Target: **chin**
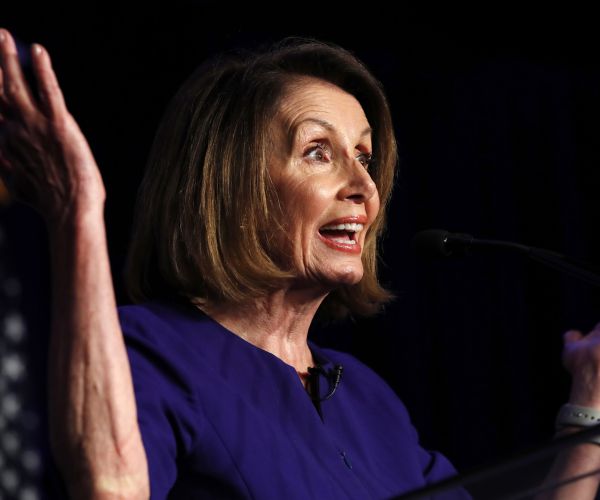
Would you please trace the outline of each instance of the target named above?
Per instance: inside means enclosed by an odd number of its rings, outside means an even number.
[[[335,275],[331,276],[331,282],[337,286],[348,285],[354,285],[361,281],[363,276],[363,272],[362,268],[359,270],[355,268],[347,268],[337,271]]]

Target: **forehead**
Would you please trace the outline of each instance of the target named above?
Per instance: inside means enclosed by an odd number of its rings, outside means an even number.
[[[327,122],[337,129],[343,129],[349,132],[354,130],[362,131],[370,126],[362,107],[355,97],[334,84],[321,80],[307,77],[296,80],[288,89],[282,98],[278,110],[278,115],[290,132],[294,132],[298,127],[312,126],[320,121]]]

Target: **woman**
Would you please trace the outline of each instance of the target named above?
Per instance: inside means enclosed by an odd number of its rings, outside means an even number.
[[[377,283],[375,273],[376,239],[383,226],[382,204],[389,198],[395,163],[395,146],[388,106],[376,81],[348,52],[316,43],[294,43],[251,58],[224,60],[201,67],[176,96],[158,133],[139,199],[137,229],[133,239],[129,280],[137,301],[182,295],[199,308],[156,305],[121,308],[121,322],[130,347],[137,403],[149,463],[152,490],[161,497],[173,486],[183,497],[200,493],[224,497],[280,498],[293,492],[299,498],[333,497],[347,498],[388,497],[406,488],[422,486],[426,468],[430,480],[453,472],[447,463],[418,449],[403,408],[375,376],[350,358],[307,344],[308,327],[319,307],[341,315],[346,308],[371,313],[389,296]],[[394,426],[406,426],[397,440],[379,433]],[[185,478],[175,464],[182,454],[191,473]],[[404,461],[416,467],[402,479],[397,464]],[[159,365],[172,372],[163,394],[155,389],[166,382]],[[168,414],[177,415],[177,423],[168,422]],[[314,401],[308,398],[302,384],[306,385]],[[184,393],[185,400],[172,397]]]
[[[316,42],[292,42],[251,57],[222,60],[201,67],[176,95],[158,132],[140,194],[129,266],[129,288],[140,304],[116,309],[110,276],[102,214],[105,193],[95,162],[79,129],[67,111],[45,50],[36,44],[31,51],[39,89],[39,104],[23,80],[11,35],[1,30],[3,89],[1,102],[6,144],[2,148],[2,169],[14,177],[16,192],[46,217],[50,235],[54,276],[52,343],[50,355],[51,428],[55,455],[72,496],[90,498],[272,498],[388,498],[455,473],[444,456],[421,449],[403,405],[381,379],[350,356],[317,347],[307,341],[308,328],[315,314],[373,313],[390,297],[376,282],[376,248],[394,176],[395,146],[389,110],[380,86],[360,62],[344,50]],[[600,461],[598,450],[584,443],[556,467],[555,477],[581,470],[583,459]],[[594,336],[570,342],[585,360],[573,365],[577,381],[590,374],[599,356],[588,344]],[[587,404],[598,391],[594,384],[581,385],[576,404]],[[598,482],[578,483],[591,492]],[[467,497],[461,490],[451,498]]]

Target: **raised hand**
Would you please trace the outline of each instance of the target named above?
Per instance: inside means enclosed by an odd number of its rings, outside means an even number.
[[[31,47],[32,66],[37,87],[35,91],[29,87],[20,64],[15,43],[8,30],[0,29],[0,174],[18,199],[34,207],[46,220],[50,227],[91,211],[102,210],[105,197],[104,187],[96,163],[85,138],[75,120],[68,111],[47,51],[41,46],[36,44]]]

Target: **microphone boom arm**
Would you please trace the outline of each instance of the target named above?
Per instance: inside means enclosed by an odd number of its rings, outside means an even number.
[[[589,264],[552,251],[507,241],[495,240],[477,239],[468,234],[458,233],[452,233],[441,230],[431,229],[419,232],[413,240],[413,245],[417,251],[430,256],[447,257],[468,255],[470,250],[483,249],[502,249],[515,251],[526,255],[533,260],[559,271],[563,272],[594,286],[600,287],[600,272]]]

